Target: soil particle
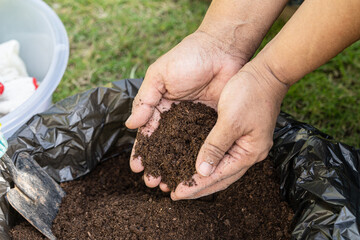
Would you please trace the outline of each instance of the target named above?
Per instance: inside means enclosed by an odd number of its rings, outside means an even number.
[[[162,182],[166,183],[170,190],[174,190],[179,183],[183,182],[189,186],[196,184],[192,178],[196,171],[195,164],[197,155],[205,139],[216,122],[217,114],[215,110],[201,103],[181,102],[182,103],[172,105],[169,111],[161,113],[160,117],[159,126],[150,136],[143,135],[140,130],[137,136],[137,143],[135,149],[135,157],[140,156],[145,170],[145,174],[156,177],[161,176]]]

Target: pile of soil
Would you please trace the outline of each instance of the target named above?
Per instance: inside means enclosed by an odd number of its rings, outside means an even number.
[[[198,153],[208,134],[215,124],[217,119],[217,114],[215,110],[201,103],[182,102],[178,104],[172,104],[170,110],[162,113],[159,123],[159,127],[149,136],[143,135],[140,130],[137,136],[137,143],[135,147],[135,157],[140,156],[145,170],[145,174],[156,177],[161,176],[162,182],[166,183],[169,189],[173,191],[179,183],[183,182],[189,186],[196,184],[191,177],[196,173],[195,164]]]
[[[157,189],[149,189],[144,185],[141,174],[132,173],[129,167],[129,155],[124,153],[118,157],[107,161],[101,164],[90,174],[78,180],[61,184],[67,194],[63,201],[60,211],[53,224],[53,232],[60,240],[77,239],[81,240],[90,239],[204,239],[290,239],[290,225],[293,213],[286,203],[281,201],[279,191],[279,186],[275,171],[270,161],[266,160],[254,166],[238,181],[223,191],[202,199],[173,202],[169,197],[169,193],[163,193]],[[197,152],[216,119],[216,113],[203,105],[186,103],[173,106],[176,111],[161,114],[163,119],[157,131],[165,131],[158,135],[155,131],[152,135],[159,143],[149,138],[139,135],[139,143],[137,153],[147,157],[152,154],[151,161],[143,162],[148,173],[154,175],[159,174],[171,187],[185,179],[191,186],[191,177],[195,170],[194,166]],[[25,221],[12,228],[11,233],[13,239],[46,239]],[[155,151],[147,151],[142,148],[156,148],[161,153],[158,157],[165,161],[165,167],[158,167]],[[182,117],[195,108],[198,116],[193,118]],[[179,154],[177,160],[173,161],[169,158],[165,157],[166,153],[172,156]],[[179,167],[179,179],[170,171],[177,171]],[[171,152],[162,152],[161,148],[165,148]],[[172,121],[173,126],[168,125],[166,121]],[[183,151],[184,146],[192,151]],[[161,127],[163,123],[167,128]],[[165,179],[164,173],[168,174]]]
[[[156,189],[149,189],[144,185],[141,174],[132,173],[128,165],[129,155],[123,155],[118,158],[111,159],[98,166],[93,172],[79,180],[61,184],[67,194],[63,201],[60,211],[53,225],[53,233],[61,240],[77,239],[81,240],[94,239],[98,240],[107,239],[236,239],[290,239],[290,225],[293,213],[286,203],[281,201],[279,195],[279,186],[272,164],[269,160],[265,160],[251,168],[242,178],[227,189],[204,199],[173,202],[168,195]],[[20,240],[30,240],[45,239],[40,233],[26,222],[22,222],[11,230],[12,238]]]

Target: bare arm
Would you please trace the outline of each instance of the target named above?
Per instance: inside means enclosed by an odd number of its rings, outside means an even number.
[[[287,0],[277,0],[275,1],[269,0],[213,0],[198,30],[206,33],[218,39],[221,39],[228,48],[227,50],[235,54],[245,55],[247,59],[245,60],[249,60],[257,49],[268,30],[284,8]]]
[[[348,0],[344,1],[338,0],[314,0],[312,1],[305,1],[303,4],[281,31],[254,60],[254,64],[258,64],[258,61],[264,61],[279,80],[289,86],[296,82],[306,74],[314,70],[335,56],[345,48],[360,39],[360,0]]]

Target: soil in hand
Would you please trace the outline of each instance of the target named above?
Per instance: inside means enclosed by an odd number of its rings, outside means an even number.
[[[192,177],[196,172],[195,165],[197,156],[201,146],[212,128],[216,124],[217,114],[215,110],[201,103],[182,102],[178,104],[173,104],[169,111],[163,112],[160,116],[159,127],[149,136],[144,135],[139,131],[135,148],[135,157],[140,156],[145,170],[145,175],[150,175],[156,177],[161,176],[162,182],[166,183],[170,190],[174,191],[176,187],[179,183],[183,182],[187,185],[191,186],[195,183]]]
[[[141,174],[133,174],[128,165],[129,155],[121,155],[120,157],[109,160],[99,165],[93,172],[79,180],[61,184],[67,194],[63,201],[60,211],[54,222],[53,231],[59,240],[75,239],[79,240],[138,239],[182,239],[186,240],[197,239],[290,239],[289,229],[293,213],[286,203],[280,200],[279,189],[275,172],[270,161],[266,160],[254,166],[238,181],[225,190],[204,199],[173,202],[168,195],[156,189],[149,189],[144,185]],[[12,239],[23,240],[29,240],[46,239],[25,221],[11,229]]]

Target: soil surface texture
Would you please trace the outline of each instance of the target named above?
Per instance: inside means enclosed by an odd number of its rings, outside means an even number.
[[[195,165],[196,159],[199,151],[208,134],[215,124],[217,119],[217,114],[215,110],[201,103],[183,102],[177,104],[173,104],[169,110],[160,114],[159,127],[149,136],[144,135],[139,131],[135,148],[135,157],[140,156],[145,170],[145,175],[150,175],[156,177],[161,176],[162,182],[167,184],[168,188],[173,191],[179,183],[183,182],[187,185],[191,186],[195,183],[192,177],[196,172]]]
[[[168,195],[156,189],[149,189],[144,185],[141,174],[132,173],[129,167],[129,156],[124,154],[118,157],[104,162],[94,169],[91,173],[79,180],[61,184],[67,194],[63,201],[60,211],[53,224],[53,233],[61,240],[71,240],[146,239],[182,239],[186,240],[199,239],[290,239],[290,225],[293,213],[286,203],[280,200],[279,189],[275,172],[270,161],[266,160],[254,166],[238,181],[225,190],[204,199],[173,202]],[[46,239],[31,226],[23,221],[11,230],[13,239],[24,240]]]
[[[293,214],[290,208],[280,198],[278,181],[270,160],[266,160],[254,166],[238,181],[225,190],[208,197],[196,200],[190,200],[173,202],[170,198],[168,193],[163,193],[159,190],[147,188],[143,182],[142,174],[132,173],[129,167],[129,154],[122,153],[119,157],[103,162],[91,173],[78,180],[61,184],[67,194],[63,200],[61,208],[53,224],[53,233],[61,240],[77,239],[81,240],[94,239],[98,240],[119,239],[178,239],[182,240],[203,239],[290,239],[290,225]],[[159,128],[149,137],[139,134],[135,151],[143,160],[146,173],[155,176],[161,176],[163,181],[173,190],[180,182],[184,181],[189,185],[195,184],[191,177],[195,172],[195,163],[197,154],[208,133],[216,122],[216,111],[202,104],[195,104],[187,102],[172,106],[169,111],[162,113]],[[36,230],[24,221],[11,230],[13,239],[29,240],[44,239]]]

